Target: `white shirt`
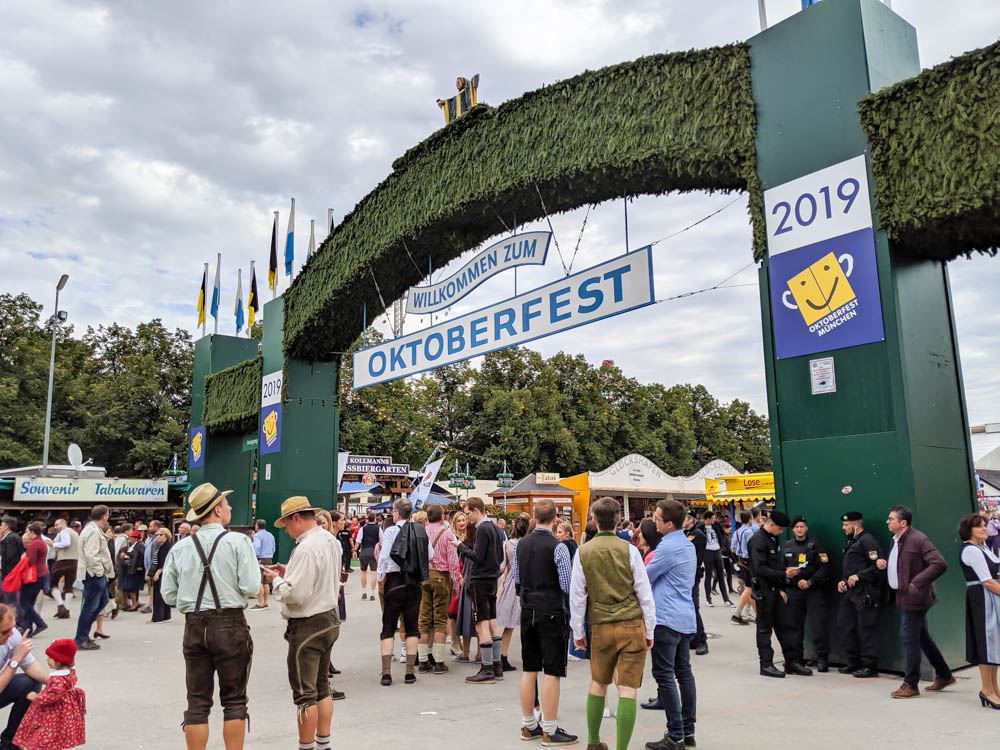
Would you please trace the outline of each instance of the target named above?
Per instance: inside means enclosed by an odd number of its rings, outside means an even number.
[[[342,554],[342,545],[331,533],[317,526],[300,534],[295,541],[296,546],[285,569],[285,575],[276,577],[272,583],[272,596],[281,602],[281,613],[286,619],[308,617],[335,609],[338,603]]]
[[[10,659],[14,649],[21,641],[23,637],[15,626],[6,643],[0,645],[0,666],[5,666]],[[32,664],[36,660],[30,652],[19,662],[19,666],[23,668]]]
[[[705,527],[706,541],[706,550],[715,551],[722,549],[715,530],[713,526],[706,524]]]
[[[647,639],[652,640],[656,623],[656,611],[650,583],[639,551],[634,545],[629,545],[629,561],[633,576],[633,586],[643,614]],[[588,598],[586,580],[579,552],[574,556],[570,590],[570,624],[576,639],[581,639],[585,637],[584,622]]]
[[[1000,562],[997,557],[988,549],[976,545],[964,547],[961,554],[961,561],[975,572],[981,582],[991,580],[992,578],[984,554],[994,563]]]
[[[898,590],[898,573],[897,569],[898,557],[898,543],[899,535],[893,536],[893,542],[888,559],[887,570],[887,576],[889,585],[893,590]]]
[[[407,520],[400,520],[394,525],[384,531],[381,542],[382,546],[380,552],[377,565],[377,581],[383,581],[388,573],[396,572],[400,572],[400,566],[390,558],[390,553],[394,542],[404,524],[408,522]],[[434,549],[432,544],[428,538],[428,561],[434,558]]]

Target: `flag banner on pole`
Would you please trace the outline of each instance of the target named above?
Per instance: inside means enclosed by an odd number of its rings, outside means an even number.
[[[333,214],[334,210],[333,208],[328,208],[328,214],[327,229],[328,233],[332,233],[334,226]]]
[[[220,301],[221,297],[221,252],[217,256],[217,265],[213,290],[210,312],[213,317],[218,321]]]
[[[308,261],[312,256],[315,251],[315,220],[310,220],[310,238],[309,243],[307,249],[307,253],[306,260]]]
[[[338,492],[343,479],[343,476],[346,470],[350,453],[342,451],[338,453],[338,463],[337,484]]]
[[[414,508],[418,508],[427,500],[444,460],[444,456],[427,466],[421,478],[420,484],[416,486],[410,498]]]
[[[234,311],[236,323],[236,334],[239,335],[244,326],[244,316],[242,290],[242,283],[241,276],[242,270],[238,268],[238,279],[237,288],[235,309]]]
[[[251,260],[251,276],[249,285],[248,302],[248,330],[252,328],[259,312],[259,299],[255,271],[254,262]]]
[[[295,213],[295,199],[292,198],[286,238],[284,262],[285,266],[285,276],[292,276],[294,254],[294,235]]]
[[[207,263],[203,271],[203,276],[199,292],[197,307],[198,318],[197,325],[199,326],[203,325],[205,321],[207,290]]]
[[[272,290],[276,290],[278,278],[277,246],[278,212],[275,210],[272,231],[268,275],[268,288]]]

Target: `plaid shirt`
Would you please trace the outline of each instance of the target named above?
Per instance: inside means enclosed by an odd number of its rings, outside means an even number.
[[[448,542],[454,537],[454,533],[441,522],[426,525],[427,536],[434,548],[434,556],[429,562],[429,569],[441,572],[448,572],[451,577],[452,586],[456,589],[459,585],[460,576],[459,559],[455,547]]]

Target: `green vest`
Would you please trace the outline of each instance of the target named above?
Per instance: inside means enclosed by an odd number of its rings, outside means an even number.
[[[597,624],[630,620],[643,616],[634,588],[630,559],[629,543],[612,533],[602,533],[579,547],[578,553],[586,581],[588,596],[588,616],[591,624]]]

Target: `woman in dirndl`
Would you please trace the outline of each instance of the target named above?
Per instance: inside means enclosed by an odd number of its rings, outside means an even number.
[[[515,671],[516,667],[509,663],[508,654],[511,638],[514,631],[520,627],[521,606],[512,573],[513,563],[518,541],[527,534],[531,517],[523,513],[513,520],[510,526],[510,537],[504,544],[504,559],[501,566],[502,580],[497,602],[497,622],[502,631],[501,660],[503,671]]]
[[[959,526],[959,535],[964,543],[960,557],[962,570],[966,579],[966,611],[967,661],[979,667],[981,682],[979,697],[982,707],[1000,710],[1000,687],[997,683],[998,666],[1000,662],[1000,577],[1000,560],[987,546],[987,519],[982,514],[968,514],[961,519]]]

